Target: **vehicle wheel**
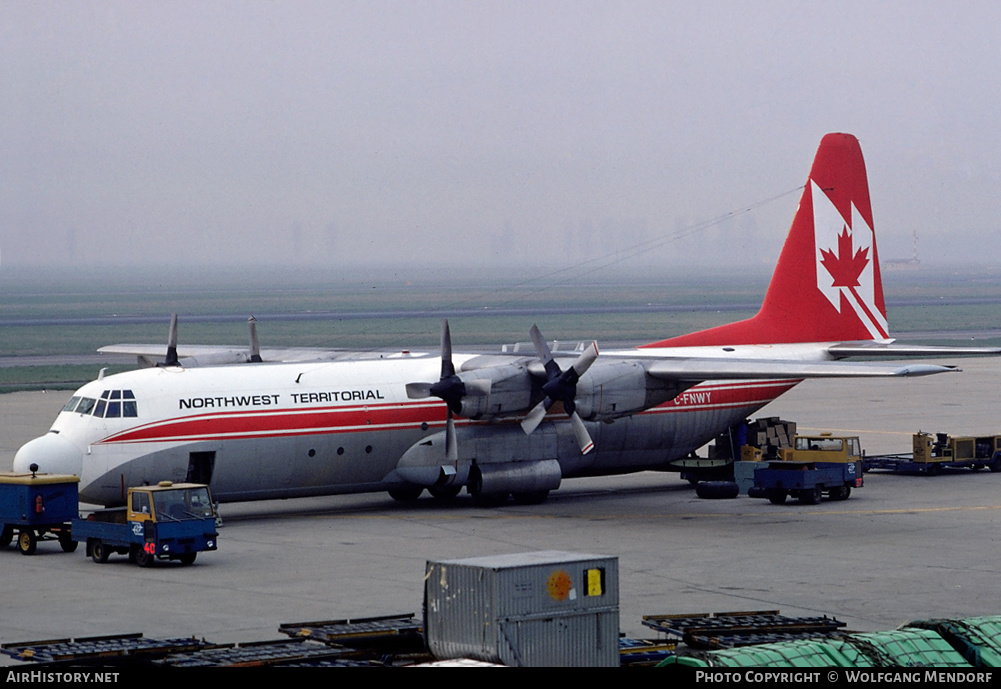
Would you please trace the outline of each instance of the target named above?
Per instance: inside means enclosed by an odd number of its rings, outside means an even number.
[[[12,525],[4,525],[0,534],[0,547],[5,548],[13,541],[13,537],[14,531]]]
[[[95,540],[91,547],[91,556],[93,561],[97,563],[105,563],[108,561],[109,551],[106,545],[99,540]]]
[[[941,467],[939,463],[930,463],[927,468],[926,474],[931,476],[935,476],[939,475],[941,471]]]
[[[37,546],[37,538],[35,532],[31,530],[23,530],[19,532],[18,541],[18,548],[23,555],[31,555],[35,553]]]
[[[136,551],[135,562],[139,567],[152,567],[154,564],[156,559],[154,555],[147,552],[145,548],[140,546]]]
[[[58,537],[60,545],[63,551],[68,553],[77,550],[78,542],[73,540],[70,533],[66,532],[60,532]]]
[[[823,491],[821,487],[818,486],[813,489],[805,489],[801,491],[799,499],[802,504],[809,504],[814,505],[819,504],[822,500]]]
[[[178,557],[178,560],[184,565],[190,565],[194,563],[196,559],[197,553],[186,553]]]
[[[768,498],[771,503],[777,505],[781,505],[785,503],[787,496],[787,492],[783,490],[772,491]]]
[[[389,495],[396,501],[407,502],[413,501],[418,499],[424,490],[422,486],[414,486],[404,485],[406,486],[395,487],[388,490]]]
[[[1001,457],[996,457],[990,462],[989,467],[990,471],[996,473],[1001,472]]]
[[[550,491],[548,490],[542,490],[526,493],[517,493],[513,494],[514,501],[521,505],[535,505],[542,504],[547,498]]]
[[[840,486],[840,487],[833,489],[829,492],[829,499],[840,501],[846,500],[850,496],[851,490],[851,486]]]
[[[708,499],[729,499],[736,498],[739,493],[739,488],[735,482],[719,481],[703,481],[696,484],[696,493],[699,498]]]
[[[449,500],[453,499],[458,495],[462,488],[460,484],[459,486],[435,486],[428,488],[429,494],[436,499],[441,500]]]

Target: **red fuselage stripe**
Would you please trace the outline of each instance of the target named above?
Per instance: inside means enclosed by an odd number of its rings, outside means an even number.
[[[168,419],[122,431],[103,439],[100,443],[186,442],[211,439],[239,439],[356,432],[360,430],[377,431],[420,428],[422,424],[432,427],[445,426],[443,403],[413,403],[334,407],[288,408],[269,411],[247,411],[216,413]],[[653,409],[646,410],[641,414],[679,413],[765,404],[795,386],[799,381],[781,381],[717,384],[702,384]]]

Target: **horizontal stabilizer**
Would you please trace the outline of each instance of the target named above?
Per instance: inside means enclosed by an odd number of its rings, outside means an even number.
[[[805,362],[774,360],[726,360],[706,358],[670,358],[651,363],[647,370],[650,375],[662,379],[676,381],[693,381],[747,379],[787,379],[877,377],[911,377],[958,371],[957,367],[923,364],[895,365],[885,364],[835,362]]]

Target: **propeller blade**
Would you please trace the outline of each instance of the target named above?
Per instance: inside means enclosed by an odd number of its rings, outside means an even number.
[[[168,343],[166,356],[162,366],[179,366],[180,364],[177,353],[178,327],[177,314],[173,313],[171,317],[168,334]]]
[[[598,357],[597,342],[593,341],[583,352],[571,368],[576,371],[578,378],[584,375],[584,374]]]
[[[260,350],[258,337],[256,329],[256,320],[254,316],[250,316],[248,320],[249,336],[249,355],[248,362],[253,363],[259,363],[263,361],[260,355]]]
[[[594,444],[580,416],[574,412],[570,417],[577,442],[583,455],[587,454],[593,449]]]
[[[530,435],[538,426],[544,418],[547,412],[547,407],[546,402],[549,400],[543,400],[532,409],[521,422],[521,426],[526,435]]]
[[[442,365],[440,378],[444,379],[455,375],[455,369],[452,360],[452,351],[450,335],[450,331],[447,319],[442,319],[441,344],[441,355]]]
[[[555,361],[549,347],[537,326],[533,324],[530,330],[530,335],[538,356],[547,372],[547,376],[551,379],[561,373],[559,366]]]
[[[446,460],[454,463],[458,461],[458,455],[457,440],[453,415],[450,407],[447,412],[446,425],[446,444],[445,448]]]

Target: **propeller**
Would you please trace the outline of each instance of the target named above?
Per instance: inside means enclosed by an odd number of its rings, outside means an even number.
[[[454,415],[461,413],[463,398],[467,396],[484,396],[489,394],[491,385],[490,380],[476,380],[467,382],[457,375],[453,364],[450,331],[447,319],[443,319],[441,334],[441,369],[439,381],[432,383],[410,383],[406,385],[407,396],[412,399],[419,399],[432,396],[437,397],[446,403],[446,457],[448,461],[457,461],[458,457],[454,419]]]
[[[248,318],[249,338],[249,352],[248,363],[259,363],[263,361],[260,355],[260,350],[258,337],[256,329],[256,320],[253,315]]]
[[[561,402],[565,412],[569,415],[581,453],[586,454],[593,450],[594,444],[582,420],[576,411],[575,399],[577,382],[598,357],[597,343],[593,341],[567,370],[563,371],[555,360],[549,347],[537,326],[533,325],[530,334],[537,353],[546,371],[548,381],[541,387],[546,397],[527,414],[521,425],[526,434],[531,434],[543,420],[549,408],[557,401]]]
[[[171,317],[168,334],[168,342],[165,360],[161,363],[156,365],[166,367],[180,366],[177,351],[178,329],[177,313],[173,313]]]

